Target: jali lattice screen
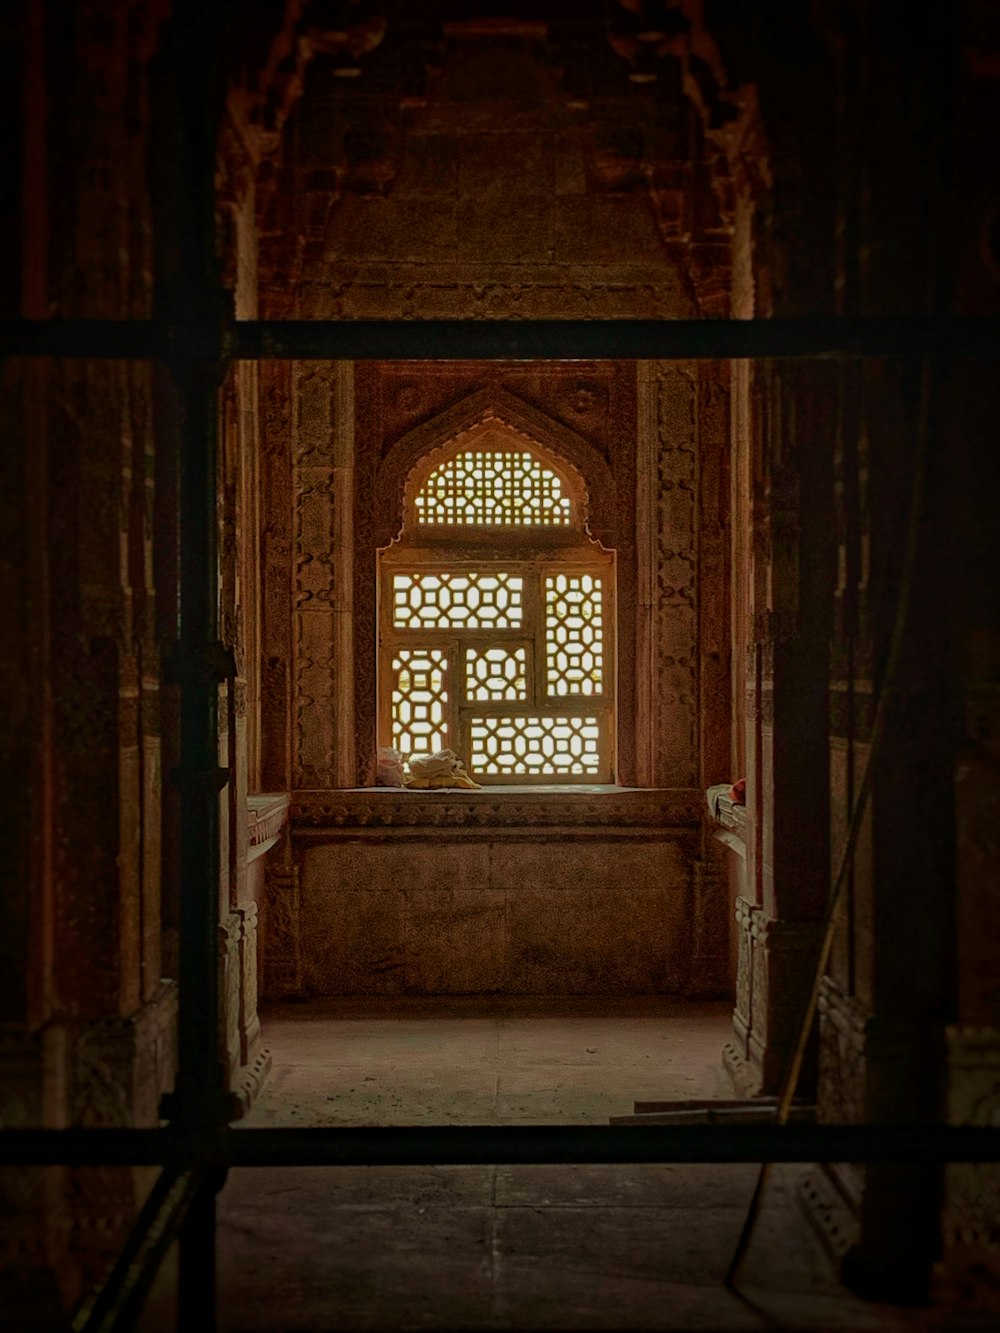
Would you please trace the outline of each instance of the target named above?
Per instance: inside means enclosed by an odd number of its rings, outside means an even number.
[[[576,695],[601,695],[603,687],[603,628],[601,579],[589,573],[575,574],[560,573],[545,579],[547,680],[549,693],[561,697]]]
[[[526,450],[484,450],[465,451],[442,464],[430,474],[414,501],[418,524],[465,526],[568,526],[572,520],[571,503],[560,478]]]
[[[467,573],[408,573],[393,575],[393,627],[407,629],[458,627],[470,629],[487,628],[504,629],[521,627],[523,577],[505,572],[481,573],[471,571]]]
[[[507,702],[528,701],[527,664],[527,649],[522,646],[512,648],[502,647],[466,648],[466,697],[469,701],[480,702],[502,701]]]
[[[598,776],[601,766],[600,727],[595,716],[561,716],[537,715],[496,717],[475,716],[470,719],[472,771],[485,775],[537,774],[551,772],[563,775],[576,773],[587,776]]]
[[[449,699],[447,685],[449,663],[446,653],[439,649],[413,649],[399,648],[393,658],[392,721],[392,745],[405,756],[417,753],[431,753],[450,746],[447,710]]]
[[[405,755],[445,748],[456,750],[473,775],[486,782],[608,781],[613,779],[613,655],[606,635],[613,620],[611,556],[585,541],[576,504],[559,475],[528,450],[471,448],[439,465],[418,489],[404,540],[385,551],[381,624],[382,734]],[[464,533],[420,533],[421,524],[467,529]],[[475,526],[496,531],[470,533]]]

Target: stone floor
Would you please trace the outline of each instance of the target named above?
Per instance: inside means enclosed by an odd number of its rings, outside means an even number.
[[[219,1327],[227,1333],[340,1330],[625,1330],[958,1330],[989,1326],[863,1304],[841,1290],[793,1195],[798,1167],[776,1171],[746,1268],[742,1299],[724,1290],[722,1278],[743,1220],[757,1170],[754,1166],[627,1166],[243,1169],[232,1172],[220,1199]],[[613,1004],[566,1000],[505,1002],[453,1001],[335,1001],[273,1010],[265,1017],[265,1039],[275,1056],[272,1077],[247,1125],[595,1123],[631,1109],[632,1100],[724,1095],[718,1058],[730,1024],[726,1007],[644,999]]]
[[[245,1122],[249,1125],[551,1123],[606,1123],[609,1116],[631,1112],[634,1099],[727,1096],[719,1053],[729,1032],[731,1007],[648,997],[618,1002],[563,998],[548,1001],[441,997],[436,999],[330,1000],[273,1009],[264,1016],[264,1039],[274,1058],[265,1094]]]

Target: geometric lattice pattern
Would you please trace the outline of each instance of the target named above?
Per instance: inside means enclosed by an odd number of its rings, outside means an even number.
[[[497,716],[471,718],[471,768],[474,773],[486,775],[535,775],[551,773],[592,776],[600,773],[599,725],[596,716],[548,716],[527,717]]]
[[[603,691],[603,625],[601,580],[591,574],[559,574],[545,578],[546,649],[548,693],[557,696],[600,695]]]
[[[394,654],[392,665],[393,675],[391,702],[393,745],[405,758],[412,754],[432,753],[449,746],[446,716],[448,660],[441,649],[399,649]]]
[[[523,576],[504,573],[414,573],[393,574],[393,625],[397,628],[420,629],[481,628],[508,629],[521,627]]]
[[[543,465],[527,450],[482,450],[470,449],[443,463],[430,474],[414,501],[418,523],[432,525],[478,526],[564,526],[571,523],[571,504],[558,476]]]
[[[527,701],[526,648],[522,646],[511,649],[495,646],[486,648],[467,648],[466,653],[466,698],[473,702],[488,702],[493,701],[514,702]]]

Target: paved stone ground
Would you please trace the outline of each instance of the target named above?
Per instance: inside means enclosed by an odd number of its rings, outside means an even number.
[[[948,1312],[907,1312],[861,1303],[840,1288],[793,1195],[797,1167],[776,1171],[745,1271],[744,1300],[724,1290],[722,1279],[743,1220],[756,1172],[755,1166],[658,1166],[243,1169],[232,1173],[220,1199],[220,1327],[227,1333],[340,1330],[755,1330],[958,1330],[990,1327]],[[718,1058],[730,1024],[726,1006],[657,1001],[476,1001],[337,1001],[275,1009],[265,1018],[265,1038],[274,1053],[273,1078],[246,1124],[597,1123],[631,1108],[632,1099],[725,1095]]]
[[[264,1017],[264,1039],[274,1055],[273,1069],[264,1094],[246,1125],[343,1124],[607,1123],[609,1115],[629,1113],[636,1099],[727,1095],[719,1052],[729,1033],[731,1005],[682,1003],[669,998],[645,997],[622,1001],[507,999],[494,1001],[472,998],[331,1000],[274,1008]]]

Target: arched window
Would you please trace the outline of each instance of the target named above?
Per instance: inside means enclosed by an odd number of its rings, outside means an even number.
[[[438,452],[413,471],[406,493],[404,525],[400,540],[381,553],[380,638],[380,743],[398,748],[406,756],[451,747],[480,784],[614,781],[614,557],[587,536],[584,525],[586,495],[577,473],[512,431],[494,426],[456,448]]]

